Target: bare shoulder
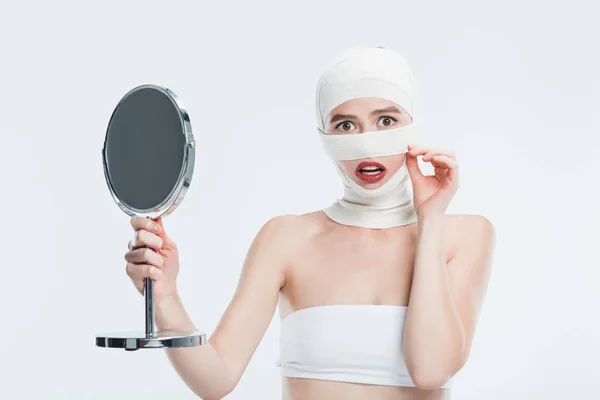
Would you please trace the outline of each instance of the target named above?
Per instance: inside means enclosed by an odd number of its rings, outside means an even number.
[[[325,221],[317,212],[298,215],[294,214],[289,214],[277,216],[270,219],[264,224],[257,236],[257,240],[267,241],[272,244],[276,244],[281,249],[289,249],[297,247],[324,230],[326,225]]]
[[[458,215],[446,215],[446,219],[445,224],[451,241],[456,252],[468,252],[473,254],[488,255],[492,252],[495,245],[496,236],[496,232],[492,222],[486,216],[471,214],[462,214]]]
[[[240,282],[248,282],[254,279],[262,285],[268,282],[273,282],[273,287],[277,286],[279,290],[285,285],[289,263],[294,257],[298,250],[316,230],[318,225],[309,217],[297,215],[279,215],[266,221],[255,236],[247,253],[243,267]],[[240,288],[249,287],[245,284],[240,284]]]
[[[475,236],[495,237],[495,229],[491,221],[486,217],[482,215],[470,214],[454,214],[452,215],[446,215],[445,223],[451,233],[460,238],[467,238],[471,239]]]

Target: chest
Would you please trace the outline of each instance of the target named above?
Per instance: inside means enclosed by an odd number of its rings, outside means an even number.
[[[410,226],[395,232],[376,234],[365,234],[350,232],[329,231],[317,237],[298,253],[290,265],[285,286],[282,292],[289,305],[290,311],[307,307],[326,304],[376,304],[407,305],[412,281],[417,240],[416,226]]]

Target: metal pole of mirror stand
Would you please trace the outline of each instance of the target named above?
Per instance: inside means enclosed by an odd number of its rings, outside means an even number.
[[[144,292],[145,302],[145,333],[148,338],[152,338],[156,336],[156,332],[154,312],[154,283],[151,278],[147,277],[145,280],[145,288]]]
[[[147,338],[154,338],[156,335],[155,317],[154,298],[154,283],[150,277],[146,277],[145,280],[144,290],[145,306],[145,332]],[[151,217],[146,217],[152,221],[153,221]],[[143,247],[148,248],[148,245]]]

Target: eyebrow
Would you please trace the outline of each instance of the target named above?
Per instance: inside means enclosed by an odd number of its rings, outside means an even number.
[[[370,116],[374,116],[382,114],[391,113],[397,113],[401,114],[401,112],[396,106],[391,106],[386,108],[374,110],[370,113]],[[349,119],[356,119],[356,116],[351,114],[336,114],[331,117],[329,124],[333,124],[339,121]]]

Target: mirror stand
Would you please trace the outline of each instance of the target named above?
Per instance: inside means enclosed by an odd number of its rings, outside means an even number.
[[[109,190],[116,204],[128,215],[156,219],[170,214],[181,202],[191,182],[194,164],[196,142],[193,137],[189,116],[183,104],[171,90],[156,85],[146,84],[130,90],[120,101],[111,116],[107,129],[102,154],[104,173]],[[100,347],[133,350],[144,348],[167,348],[199,346],[206,343],[206,334],[198,332],[184,332],[173,330],[157,330],[155,324],[154,283],[150,278],[145,278],[144,298],[145,308],[145,330],[141,332],[96,335],[96,346]],[[160,157],[161,163],[153,162]]]
[[[206,343],[206,334],[198,332],[184,332],[172,330],[168,330],[156,331],[154,315],[154,282],[149,278],[145,278],[144,303],[145,301],[145,332],[135,332],[100,335],[96,337],[96,346],[100,347],[115,348],[119,348],[127,350],[137,350],[143,348],[171,348],[190,347],[202,345]]]

